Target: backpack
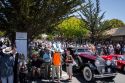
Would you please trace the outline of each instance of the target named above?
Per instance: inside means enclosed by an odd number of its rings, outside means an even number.
[[[50,58],[49,53],[44,53],[43,58],[44,61],[46,62],[50,62]]]

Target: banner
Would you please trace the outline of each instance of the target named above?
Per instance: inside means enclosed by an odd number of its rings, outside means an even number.
[[[20,53],[24,54],[26,60],[27,58],[27,33],[23,32],[16,32],[16,44],[17,52]]]

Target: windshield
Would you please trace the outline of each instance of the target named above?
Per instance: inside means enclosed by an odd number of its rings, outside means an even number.
[[[97,56],[96,60],[98,60],[102,66],[103,65],[105,64],[105,61],[102,57],[98,56]]]
[[[78,49],[77,52],[88,52],[88,49]]]

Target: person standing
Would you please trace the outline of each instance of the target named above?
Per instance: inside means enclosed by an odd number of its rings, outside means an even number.
[[[100,44],[98,44],[96,48],[96,51],[99,56],[103,55],[102,54],[103,48],[102,50],[102,45]]]
[[[113,45],[110,45],[109,48],[109,54],[114,54],[114,49]]]
[[[22,53],[20,58],[19,65],[19,77],[20,83],[26,83],[26,76],[28,72],[27,65],[27,61],[26,63],[25,57]],[[17,83],[18,83],[18,82],[17,81]]]
[[[46,47],[45,52],[42,58],[43,58],[45,69],[46,70],[45,74],[45,78],[49,78],[49,70],[51,59],[51,55],[48,49]]]
[[[53,54],[52,59],[52,80],[54,81],[55,74],[56,74],[58,81],[58,83],[60,83],[60,72],[61,60],[61,56],[60,52],[58,52],[57,48]]]
[[[68,80],[72,80],[72,75],[73,75],[72,71],[73,59],[72,55],[70,55],[70,51],[67,51],[66,62],[66,67],[67,73],[69,77]]]
[[[0,47],[0,69],[3,69],[1,67],[2,63],[1,65],[2,61],[1,63],[2,60],[2,56],[3,58],[4,54],[2,50],[2,47]],[[1,78],[1,71],[0,74],[0,83],[2,83]]]
[[[115,49],[115,53],[117,54],[121,54],[121,46],[118,42]]]
[[[125,45],[123,45],[122,50],[122,54],[125,55]]]
[[[0,65],[0,69],[1,79],[2,83],[13,83],[13,70],[14,62],[14,58],[15,57],[11,56],[10,52],[11,54],[11,47],[7,47],[7,48],[3,50],[3,54],[4,53],[2,57],[1,56]]]
[[[16,46],[12,47],[12,51],[11,56],[15,57],[14,58],[14,65],[13,69],[14,73],[14,83],[18,83],[18,64],[19,52],[18,54],[15,47]]]

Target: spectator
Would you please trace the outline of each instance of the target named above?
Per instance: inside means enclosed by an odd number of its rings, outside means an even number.
[[[11,56],[10,52],[11,54],[11,47],[7,47],[6,49],[3,49],[3,53],[4,53],[2,57],[0,59],[0,69],[1,79],[2,83],[13,83],[13,70],[14,62],[14,58],[15,57]]]
[[[103,53],[104,55],[108,55],[108,53],[107,46],[105,44],[103,47]]]
[[[1,47],[0,48],[0,69],[3,69],[1,67],[2,63],[1,65],[2,61],[1,63],[2,59],[2,56],[3,58],[4,54]],[[0,73],[0,83],[1,83],[1,71]]]
[[[32,67],[32,72],[34,78],[37,72],[38,76],[40,76],[40,68],[42,63],[41,60],[38,59],[38,54],[36,53],[37,54],[33,54],[32,57],[33,59],[31,63]]]
[[[59,76],[60,72],[61,60],[61,55],[58,51],[57,48],[53,54],[52,59],[52,65],[53,63],[52,70],[52,78],[53,82],[54,80],[55,75],[54,77],[55,73],[56,75],[59,83],[60,81],[60,74]]]
[[[11,56],[15,57],[14,58],[14,69],[13,67],[14,75],[14,83],[17,83],[18,81],[18,60],[19,54],[17,52],[15,47],[13,47],[12,50]]]
[[[96,48],[96,51],[97,55],[101,56],[103,50],[101,44],[98,44]]]
[[[20,56],[21,56],[19,64],[19,75],[20,83],[26,83],[26,76],[28,72],[27,66],[27,62],[25,61],[25,57],[22,53]]]
[[[116,54],[120,54],[121,50],[121,45],[119,43],[116,45],[115,52]]]
[[[114,54],[114,49],[113,45],[110,45],[109,48],[109,54]]]
[[[66,62],[66,67],[67,73],[69,77],[68,80],[71,80],[72,78],[72,74],[73,76],[72,71],[73,59],[74,58],[70,55],[70,51],[67,51]]]
[[[43,59],[46,72],[45,73],[45,77],[48,78],[49,76],[48,77],[49,71],[49,70],[51,59],[51,55],[48,49],[46,47],[45,52],[43,56]]]
[[[122,49],[122,52],[125,56],[125,44]]]

